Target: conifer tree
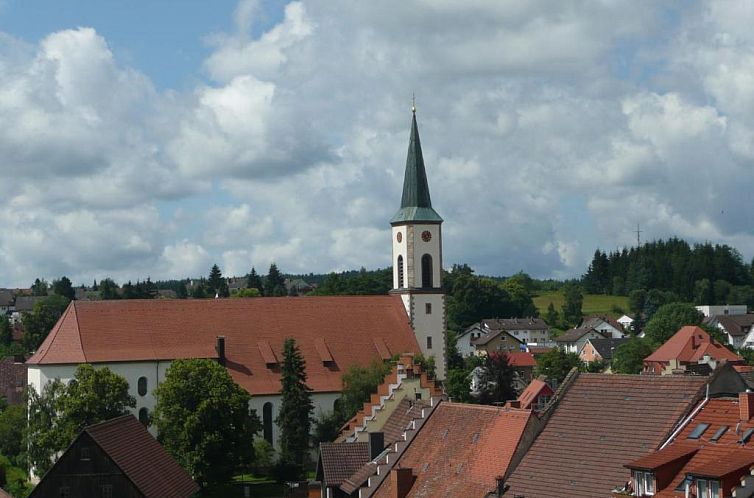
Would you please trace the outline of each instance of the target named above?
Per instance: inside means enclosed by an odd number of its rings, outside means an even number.
[[[285,280],[274,262],[270,266],[264,287],[264,296],[287,296],[287,291],[285,285]]]
[[[294,463],[299,466],[303,466],[309,450],[311,419],[313,404],[311,397],[311,390],[306,383],[305,361],[294,339],[289,338],[284,341],[283,362],[281,380],[282,403],[276,422],[280,430],[279,446],[280,446],[281,463]]]
[[[264,287],[262,279],[257,273],[253,266],[247,280],[247,288],[252,289],[256,289],[260,291],[260,295],[264,294]]]

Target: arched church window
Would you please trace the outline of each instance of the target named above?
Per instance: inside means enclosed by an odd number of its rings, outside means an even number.
[[[398,288],[403,288],[404,286],[404,268],[403,259],[402,255],[399,255],[397,259],[398,284]]]
[[[139,422],[141,422],[145,427],[149,425],[149,411],[146,407],[142,407],[138,412],[138,416]]]
[[[138,379],[137,385],[138,393],[141,396],[145,396],[147,392],[147,378],[143,376]]]
[[[272,421],[272,402],[268,402],[263,405],[263,435],[265,440],[271,444],[273,444]]]
[[[422,275],[422,288],[429,288],[433,287],[433,280],[432,275],[433,271],[432,266],[432,257],[428,254],[424,254],[421,261]]]

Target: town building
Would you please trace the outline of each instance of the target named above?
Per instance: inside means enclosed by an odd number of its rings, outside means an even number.
[[[622,325],[614,318],[606,316],[591,316],[589,317],[584,317],[578,327],[579,328],[593,329],[601,333],[606,337],[618,339],[626,336],[626,333]]]
[[[697,365],[715,363],[710,366],[710,370],[714,370],[717,362],[744,363],[744,359],[713,339],[706,331],[697,326],[684,326],[662,345],[650,355],[644,359],[643,373],[661,375],[676,373]]]
[[[496,352],[511,352],[520,351],[524,348],[524,344],[505,330],[501,329],[500,330],[492,331],[475,339],[471,340],[471,345],[474,349],[474,353],[478,356],[484,356]]]
[[[519,396],[518,400],[520,409],[529,409],[538,414],[542,413],[545,409],[555,393],[551,386],[547,382],[545,376],[539,376],[530,383]]]
[[[127,415],[85,428],[31,492],[29,498],[71,497],[136,498],[190,498],[200,489],[192,479],[133,416]]]
[[[558,498],[606,498],[616,486],[631,480],[631,473],[624,465],[658,449],[706,395],[713,396],[725,393],[736,393],[745,388],[745,383],[728,364],[710,377],[694,376],[652,376],[579,373],[574,369],[564,381],[542,414],[549,419],[543,429],[506,482],[506,496],[515,497]]]
[[[747,305],[700,305],[695,308],[702,313],[706,317],[725,315],[739,315],[747,313]]]
[[[717,315],[711,316],[705,319],[705,324],[719,328],[725,334],[728,344],[736,348],[754,348],[754,314],[737,314],[735,315]]]
[[[513,339],[524,345],[541,346],[551,345],[550,330],[548,325],[541,318],[530,318],[484,319],[470,326],[457,337],[456,347],[459,353],[465,357],[475,354],[479,344],[486,344],[490,335],[497,336],[504,332]]]
[[[633,329],[634,318],[628,315],[624,315],[615,320],[623,327],[623,330],[628,331]]]
[[[618,347],[628,341],[628,338],[595,338],[588,339],[579,352],[579,356],[583,362],[588,363],[596,361],[602,362],[609,364],[612,362],[613,356]]]
[[[574,328],[566,331],[562,334],[554,339],[557,346],[569,353],[573,353],[578,354],[589,339],[600,339],[604,338],[608,335],[591,328]]]

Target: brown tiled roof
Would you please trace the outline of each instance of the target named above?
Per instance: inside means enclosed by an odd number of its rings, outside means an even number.
[[[541,393],[547,393],[545,394],[551,397],[554,393],[552,389],[545,381],[546,380],[544,376],[540,376],[529,384],[520,395],[518,399],[521,403],[520,407],[523,409],[529,409],[533,403]]]
[[[320,455],[321,467],[317,472],[321,471],[324,477],[324,482],[329,486],[337,486],[352,475],[370,460],[369,442],[342,442],[340,443],[320,443]]]
[[[492,330],[504,329],[509,331],[520,330],[546,330],[550,328],[545,321],[540,318],[529,317],[531,318],[488,319],[483,319],[482,323]]]
[[[603,498],[610,495],[612,489],[628,480],[630,473],[623,465],[658,448],[677,423],[701,399],[706,378],[690,376],[658,376],[587,374],[579,374],[569,388],[559,395],[560,399],[547,424],[508,481],[511,496],[518,495],[540,498],[584,497]]]
[[[722,325],[726,332],[733,336],[745,336],[754,324],[754,314],[744,314],[740,315],[719,315],[714,317],[720,325]]]
[[[185,471],[167,453],[164,449],[132,415],[126,415],[84,429],[143,494],[145,498],[188,498],[200,489]]]
[[[507,355],[509,364],[515,367],[536,367],[536,361],[533,354],[529,352],[506,352],[505,354]]]
[[[435,497],[483,496],[496,486],[496,476],[505,474],[531,416],[531,411],[506,408],[442,402],[421,428],[395,465],[405,468],[410,467],[417,478],[406,498]],[[373,495],[378,498],[392,497],[391,479],[385,479]]]
[[[627,468],[653,471],[668,464],[684,458],[689,459],[700,449],[694,445],[680,443],[671,445],[657,451],[643,456],[625,465]]]
[[[72,302],[28,364],[57,364],[168,360],[183,358],[216,358],[216,336],[225,335],[226,366],[234,380],[252,394],[270,394],[280,392],[280,375],[276,360],[282,358],[283,341],[289,336],[296,340],[306,362],[309,386],[316,392],[340,392],[342,373],[354,364],[365,365],[385,355],[420,351],[400,298],[396,296],[339,296],[335,297],[267,298],[189,300],[139,300]],[[322,362],[323,344],[334,362]]]
[[[570,329],[554,339],[557,342],[571,342],[578,341],[582,337],[590,332],[594,332],[599,333],[599,332],[592,328],[574,328]]]
[[[392,444],[400,439],[411,421],[421,417],[421,410],[429,405],[429,401],[418,400],[414,400],[404,397],[385,422],[382,428],[384,435],[384,441],[386,445]]]
[[[716,342],[712,343],[712,339],[708,333],[698,326],[684,326],[661,346],[643,361],[648,362],[668,362],[675,359],[681,362],[695,362],[702,358],[705,354],[709,354],[713,359],[720,360],[724,359],[730,361],[744,361],[741,357]]]

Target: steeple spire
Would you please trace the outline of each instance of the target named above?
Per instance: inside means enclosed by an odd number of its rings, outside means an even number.
[[[432,207],[416,118],[415,100],[412,104],[412,121],[409,145],[405,171],[403,190],[400,210],[391,218],[391,223],[414,221],[441,222],[442,218],[436,213]]]

